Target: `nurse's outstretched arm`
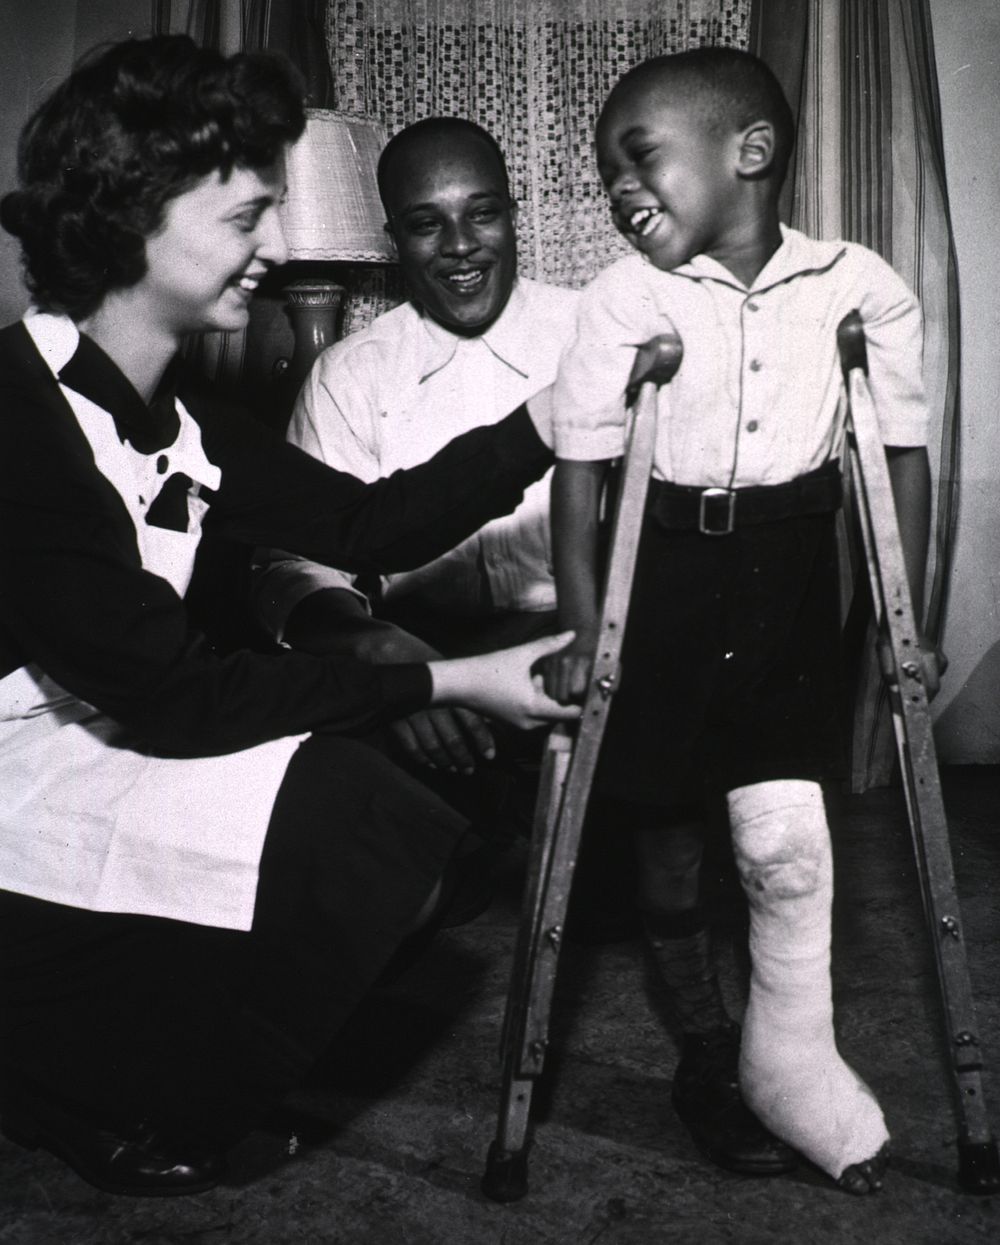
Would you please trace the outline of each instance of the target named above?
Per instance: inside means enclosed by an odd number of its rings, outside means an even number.
[[[541,675],[535,667],[546,657],[562,649],[573,640],[573,632],[564,632],[554,636],[541,638],[519,646],[468,658],[428,662],[432,680],[431,704],[458,704],[490,717],[501,718],[521,729],[529,729],[553,720],[572,720],[580,715],[580,706],[560,704],[545,693]]]

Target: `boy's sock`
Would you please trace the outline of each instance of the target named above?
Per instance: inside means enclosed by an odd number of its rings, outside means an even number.
[[[832,854],[821,789],[813,782],[782,780],[737,788],[727,795],[735,855],[750,908],[751,986],[744,1022],[739,1081],[748,1105],[770,1129],[855,1193],[878,1188],[888,1135],[880,1107],[869,1089],[841,1058],[835,1044],[830,971],[830,943],[832,896]]]
[[[744,1174],[777,1175],[795,1167],[795,1154],[764,1128],[743,1102],[738,1086],[739,1028],[730,1018],[725,1007],[714,962],[704,909],[700,906],[676,912],[645,912],[643,920],[647,941],[659,973],[669,991],[672,1012],[683,1033],[682,1055],[673,1079],[672,1104],[701,1150],[718,1165]]]
[[[659,974],[668,989],[672,1012],[683,1034],[707,1034],[732,1024],[725,1008],[714,963],[704,907],[699,906],[676,912],[643,912],[642,920],[647,942]]]

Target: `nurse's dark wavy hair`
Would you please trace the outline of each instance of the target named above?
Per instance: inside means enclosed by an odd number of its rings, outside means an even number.
[[[145,241],[162,225],[168,203],[217,169],[226,178],[236,166],[257,169],[267,167],[304,129],[303,87],[297,71],[285,60],[267,52],[229,56],[199,47],[186,36],[163,36],[114,44],[89,55],[28,120],[18,145],[18,188],[0,200],[0,224],[20,240],[25,279],[38,307],[81,319],[95,311],[110,290],[133,286],[146,272]]]

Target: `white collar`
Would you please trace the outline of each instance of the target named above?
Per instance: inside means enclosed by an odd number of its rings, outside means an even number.
[[[531,328],[526,310],[527,295],[524,283],[518,278],[514,283],[506,305],[498,318],[481,334],[471,338],[464,338],[452,332],[426,315],[421,315],[421,321],[430,343],[427,359],[420,378],[421,384],[447,366],[466,342],[481,343],[500,361],[525,378],[531,375]]]
[[[76,352],[80,337],[76,324],[66,315],[44,312],[32,306],[24,315],[23,322],[38,351],[56,378]]]
[[[797,276],[830,268],[844,255],[846,249],[844,242],[814,239],[781,223],[781,244],[758,275],[749,291],[759,293]],[[696,280],[714,280],[742,290],[747,288],[723,264],[705,254],[698,254],[686,263],[672,270],[677,275]]]

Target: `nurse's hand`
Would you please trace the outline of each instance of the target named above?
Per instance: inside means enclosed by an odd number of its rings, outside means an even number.
[[[483,715],[500,718],[520,729],[530,729],[551,721],[577,719],[581,711],[579,705],[562,705],[546,694],[538,664],[551,654],[560,651],[573,640],[573,632],[565,632],[555,636],[544,637],[516,647],[472,657],[428,662],[432,677],[432,705],[457,704]]]

